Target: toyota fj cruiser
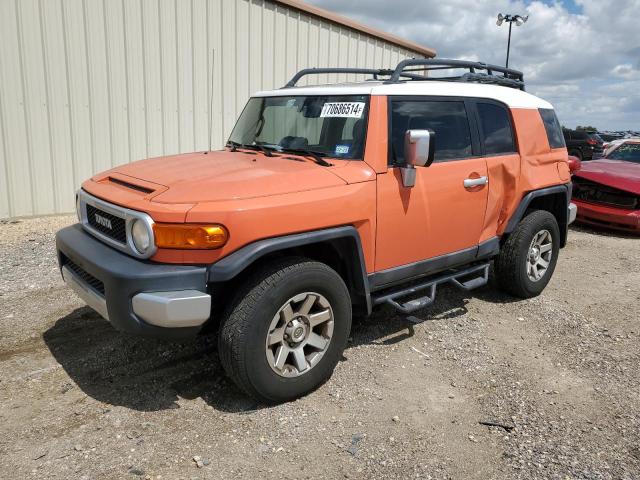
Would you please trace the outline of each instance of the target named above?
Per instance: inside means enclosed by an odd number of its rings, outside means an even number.
[[[448,282],[467,291],[487,283],[491,261],[498,287],[522,299],[538,295],[549,282],[576,211],[571,202],[571,183],[563,134],[551,104],[525,92],[522,74],[517,71],[475,62],[413,59],[403,61],[393,70],[357,69],[308,69],[300,72],[282,89],[254,94],[242,112],[224,150],[168,156],[119,166],[85,181],[77,195],[78,223],[57,233],[57,247],[62,277],[82,299],[121,332],[183,340],[211,327],[219,330],[219,353],[226,372],[245,392],[264,402],[287,401],[309,392],[329,378],[346,345],[353,315],[367,316],[376,305],[386,304],[407,315],[433,303],[438,285]],[[295,86],[303,76],[320,73],[347,73],[373,76],[365,82],[321,86]],[[463,69],[466,73],[441,80],[428,76],[431,69]]]

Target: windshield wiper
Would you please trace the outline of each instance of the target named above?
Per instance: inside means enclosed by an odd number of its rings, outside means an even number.
[[[231,151],[234,152],[236,151],[238,147],[242,147],[243,145],[237,142],[229,140],[228,142],[227,140],[226,146],[230,146],[231,147]]]
[[[261,143],[257,143],[249,145],[229,140],[226,145],[231,147],[233,152],[239,148],[243,148],[253,150],[259,150],[269,157],[274,157],[272,152],[283,153],[289,153],[307,156],[312,158],[316,164],[327,167],[334,165],[321,157],[328,155],[323,152],[319,152],[311,150],[286,148],[267,146]]]
[[[284,153],[290,153],[308,156],[312,158],[316,164],[327,167],[334,165],[332,164],[322,158],[327,156],[327,154],[323,152],[319,152],[311,150],[303,149],[282,148],[278,150]]]
[[[269,157],[273,157],[273,154],[271,150],[259,144],[254,144],[256,145],[252,145],[249,147],[254,147],[258,149],[262,152],[263,152],[265,156]]]
[[[252,150],[258,150],[265,154],[265,156],[271,157],[273,156],[272,152],[268,149],[262,146],[257,144],[253,145],[244,144],[229,140],[227,143],[227,146],[231,146],[233,152],[237,151],[238,148],[242,148]]]

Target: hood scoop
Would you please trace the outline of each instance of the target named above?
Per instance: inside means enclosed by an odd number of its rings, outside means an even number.
[[[128,193],[133,193],[140,194],[145,197],[149,197],[160,193],[166,189],[167,187],[119,173],[121,172],[109,171],[106,175],[99,177],[94,177],[94,180],[104,185],[108,185],[113,186]]]
[[[147,194],[153,193],[155,190],[139,185],[134,184],[114,177],[108,177],[108,181],[111,183]]]

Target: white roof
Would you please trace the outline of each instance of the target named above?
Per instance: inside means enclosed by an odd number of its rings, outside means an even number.
[[[512,108],[536,109],[541,108],[552,109],[552,105],[548,102],[526,92],[514,88],[492,85],[467,82],[423,81],[412,81],[388,84],[371,81],[372,82],[350,83],[286,88],[268,91],[257,92],[254,96],[260,97],[271,96],[284,96],[295,95],[299,96],[312,95],[398,95],[471,97],[493,99],[501,102]]]

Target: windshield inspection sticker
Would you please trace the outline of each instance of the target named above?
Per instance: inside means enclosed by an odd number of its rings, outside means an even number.
[[[361,118],[364,111],[365,103],[363,102],[336,102],[332,103],[325,103],[322,109],[320,118],[330,117]]]
[[[348,154],[350,149],[349,145],[336,145],[335,150],[335,154],[337,155],[344,154]]]

